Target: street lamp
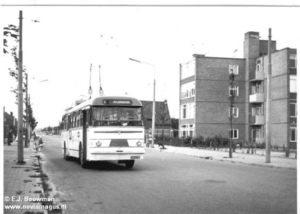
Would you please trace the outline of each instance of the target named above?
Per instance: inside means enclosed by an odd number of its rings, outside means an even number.
[[[229,99],[230,101],[230,124],[229,141],[230,139],[229,146],[229,158],[232,158],[232,141],[234,133],[233,132],[233,113],[234,101],[235,93],[233,89],[234,85],[235,73],[234,75],[233,70],[231,70],[232,72],[229,77],[230,81],[230,95]]]
[[[17,163],[20,164],[24,164],[24,158],[23,139],[23,86],[22,88],[23,80],[22,74],[23,70],[23,60],[22,41],[23,36],[22,33],[22,19],[23,19],[22,15],[22,11],[19,11],[19,47],[18,66],[18,159]]]
[[[152,64],[145,62],[130,58],[129,59],[129,60],[134,61],[140,63],[146,64],[152,66],[153,68],[154,73],[153,78],[153,101],[152,118],[152,144],[152,148],[154,148],[155,130],[155,84],[156,80],[155,79],[155,75],[156,71],[155,70],[155,66]]]

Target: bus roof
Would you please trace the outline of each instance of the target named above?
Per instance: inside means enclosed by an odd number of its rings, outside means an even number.
[[[81,103],[78,105],[71,108],[69,108],[65,110],[65,114],[69,114],[78,110],[86,108],[90,106],[142,106],[142,102],[141,101],[137,99],[132,97],[116,96],[103,96],[99,97],[94,97]]]

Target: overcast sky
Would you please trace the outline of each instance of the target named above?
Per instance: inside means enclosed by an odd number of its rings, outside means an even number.
[[[131,61],[127,58],[132,58],[155,65],[157,83],[156,92],[156,101],[168,100],[171,117],[179,117],[179,64],[187,62],[193,59],[192,55],[196,53],[214,57],[230,57],[243,58],[243,48],[244,34],[249,31],[256,31],[260,33],[261,39],[268,40],[268,29],[272,27],[272,39],[277,41],[277,50],[288,47],[299,48],[299,6],[289,7],[278,6],[242,7],[236,5],[231,7],[224,6],[219,7],[217,3],[225,4],[225,1],[207,1],[206,4],[217,4],[214,7],[206,5],[186,7],[190,4],[196,4],[195,1],[174,1],[174,4],[186,4],[182,6],[169,5],[160,7],[154,6],[124,6],[120,4],[139,4],[139,1],[114,1],[115,6],[88,5],[82,6],[54,6],[52,1],[50,6],[32,6],[28,4],[38,4],[46,1],[2,1],[0,16],[2,29],[10,24],[18,25],[19,10],[23,10],[23,64],[26,68],[29,76],[29,92],[35,117],[39,121],[38,127],[56,126],[61,119],[64,110],[76,100],[88,98],[90,68],[92,63],[92,84],[93,94],[97,96],[99,89],[99,65],[101,65],[101,82],[105,95],[128,95],[144,100],[153,100],[153,67],[148,65]],[[17,88],[17,83],[8,73],[8,68],[14,68],[12,56],[2,54],[1,63],[1,98],[7,112],[12,112],[17,116],[17,107],[14,94],[10,90]],[[299,5],[298,1],[285,1],[284,6]],[[251,1],[251,4],[270,4],[265,1]],[[5,5],[15,3],[29,3],[25,6]],[[87,4],[87,1],[73,1],[73,4]],[[227,1],[226,4],[240,4],[239,1]],[[280,1],[272,1],[273,5],[283,5]],[[163,4],[163,1],[149,2],[149,4]],[[14,40],[9,40],[9,46],[15,45]],[[111,0],[102,3],[112,4]],[[205,5],[205,0],[200,3]],[[88,1],[92,4],[97,2]]]

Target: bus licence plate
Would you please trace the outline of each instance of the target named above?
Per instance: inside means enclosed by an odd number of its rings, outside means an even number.
[[[131,159],[140,159],[140,156],[131,156]]]

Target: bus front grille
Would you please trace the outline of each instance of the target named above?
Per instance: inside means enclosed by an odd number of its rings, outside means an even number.
[[[125,139],[112,139],[110,143],[110,147],[128,147],[129,145],[127,140]]]

